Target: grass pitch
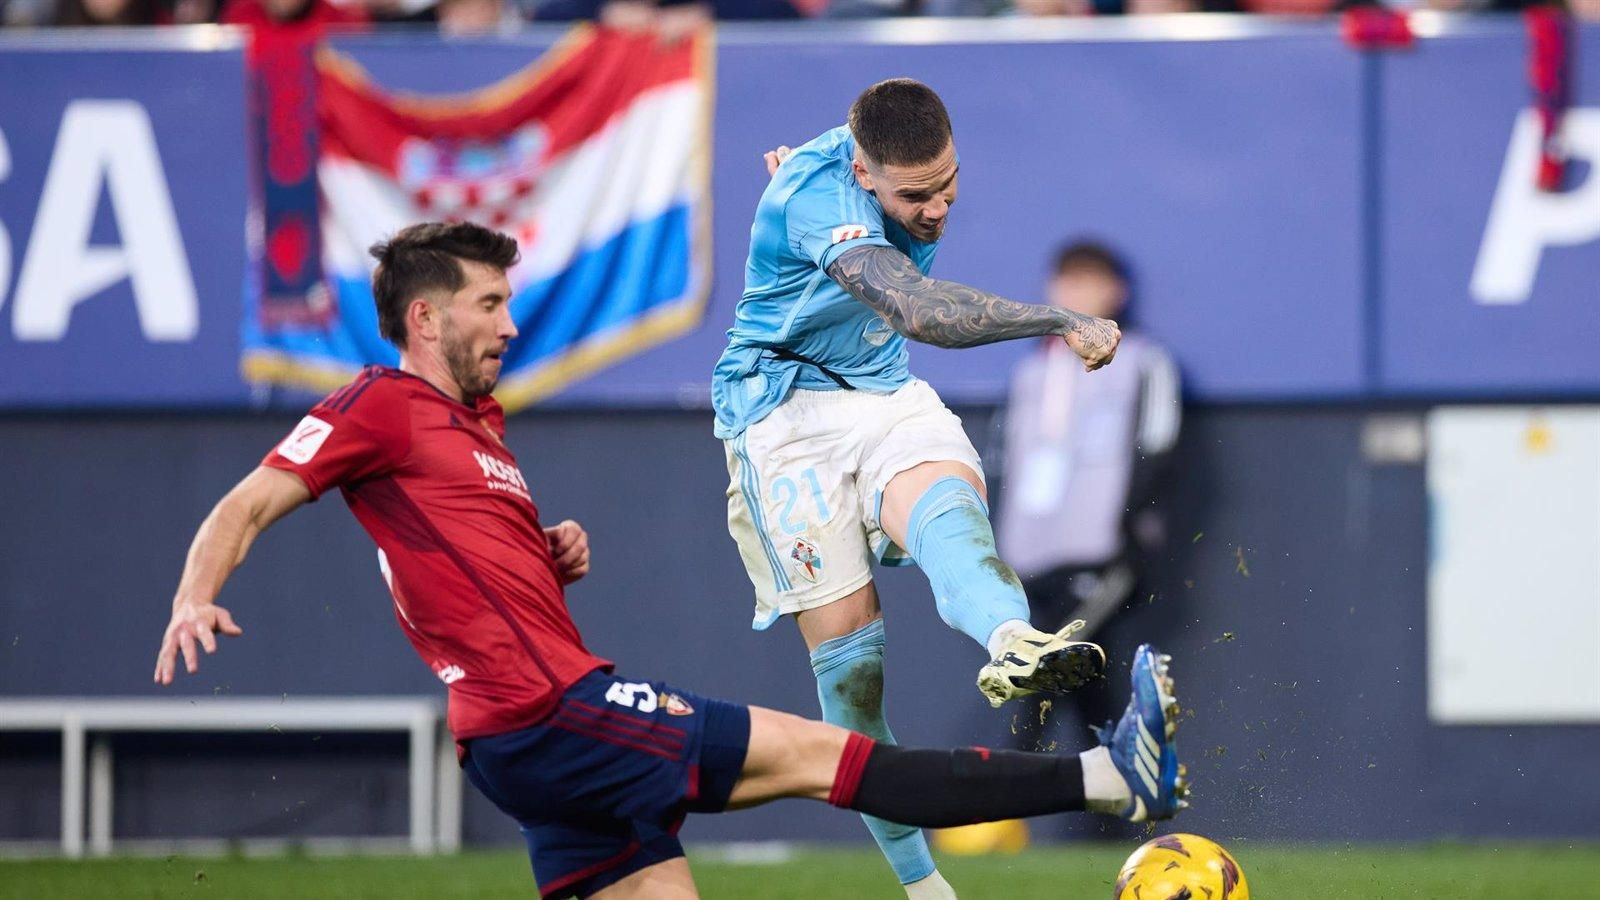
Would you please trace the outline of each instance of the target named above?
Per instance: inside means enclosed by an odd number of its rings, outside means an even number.
[[[217,858],[119,859],[99,861],[0,861],[0,900],[158,900],[201,897],[234,900],[411,900],[527,898],[536,896],[523,854],[497,851],[444,858]],[[1529,900],[1533,898],[1600,898],[1600,845],[1491,844],[1396,847],[1261,846],[1236,841],[1230,845],[1245,870],[1254,900],[1429,898]],[[736,865],[713,856],[690,854],[703,897],[711,900],[814,900],[818,898],[903,898],[876,851],[812,849],[780,862]],[[1099,900],[1110,897],[1112,880],[1129,847],[1065,847],[1002,856],[941,858],[941,868],[965,900]]]

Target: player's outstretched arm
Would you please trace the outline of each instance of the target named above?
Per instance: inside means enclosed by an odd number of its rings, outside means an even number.
[[[913,340],[946,348],[961,348],[1026,337],[1060,335],[1083,360],[1087,370],[1094,370],[1112,361],[1121,335],[1115,322],[1048,305],[1020,303],[958,283],[930,278],[922,273],[906,255],[889,246],[861,246],[844,251],[828,268],[828,274],[861,302],[878,311],[897,332]]]
[[[177,654],[182,654],[187,672],[194,674],[198,668],[197,643],[208,654],[216,651],[215,632],[236,636],[242,633],[227,610],[213,603],[224,582],[244,559],[253,540],[270,525],[311,498],[306,485],[294,474],[263,466],[246,477],[219,502],[200,527],[191,546],[173,605],[173,614],[162,640],[154,673],[155,683],[170,684],[175,676]]]

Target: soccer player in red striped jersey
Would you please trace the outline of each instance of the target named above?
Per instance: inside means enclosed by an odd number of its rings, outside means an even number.
[[[1176,708],[1162,658],[1150,652],[1135,664],[1134,696],[1106,754],[1059,755],[985,750],[915,750],[890,746],[821,722],[703,697],[656,681],[623,678],[585,648],[567,609],[564,587],[586,575],[590,562],[586,533],[572,520],[546,529],[504,437],[503,411],[491,396],[509,343],[516,336],[506,272],[518,259],[513,239],[473,224],[424,223],[375,246],[374,295],[383,336],[400,347],[400,368],[371,367],[316,406],[208,515],[191,547],[158,655],[154,681],[170,685],[181,657],[189,674],[218,646],[216,635],[240,636],[243,630],[215,599],[257,535],[291,511],[336,486],[376,544],[400,625],[418,653],[449,688],[449,723],[467,779],[521,825],[544,897],[669,898],[697,896],[676,832],[688,812],[717,812],[792,797],[820,800],[906,824],[933,827],[1082,809],[1141,818],[1175,809],[1176,758],[1171,736]]]

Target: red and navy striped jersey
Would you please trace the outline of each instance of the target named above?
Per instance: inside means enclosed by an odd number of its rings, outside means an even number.
[[[466,406],[412,374],[375,365],[318,404],[262,463],[298,475],[315,498],[335,486],[378,547],[380,566],[390,588],[398,621],[418,653],[449,687],[449,725],[457,741],[526,727],[550,714],[563,691],[587,673],[611,665],[588,652],[568,611],[563,588],[527,484],[504,442],[504,411],[491,396]]]

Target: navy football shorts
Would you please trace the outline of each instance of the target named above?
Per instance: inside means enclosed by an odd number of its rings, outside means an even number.
[[[534,875],[543,898],[586,897],[639,870],[684,855],[676,834],[687,812],[721,812],[744,765],[751,723],[748,708],[676,690],[661,682],[636,682],[595,670],[568,689],[550,718],[518,731],[467,740],[463,766],[468,779],[500,809],[518,821],[528,844]]]

